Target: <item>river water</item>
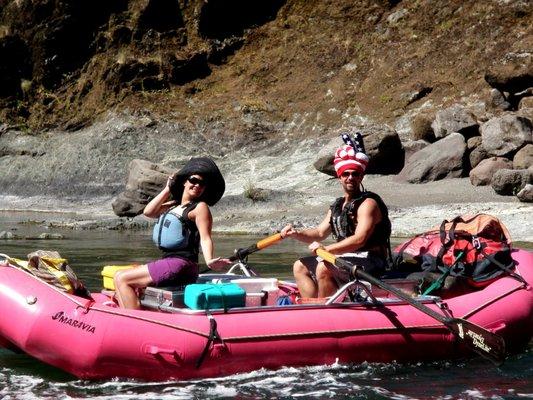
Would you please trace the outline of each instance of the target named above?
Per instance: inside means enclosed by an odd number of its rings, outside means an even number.
[[[285,368],[275,371],[263,370],[221,378],[181,382],[148,383],[122,379],[92,382],[78,380],[62,371],[39,362],[26,355],[13,353],[0,348],[0,399],[79,399],[83,398],[106,399],[191,399],[202,398],[225,399],[322,399],[326,398],[349,399],[514,399],[533,398],[533,341],[524,352],[510,356],[503,366],[496,367],[481,359],[407,364],[386,364],[332,365],[302,368]],[[55,229],[31,222],[37,220],[36,215],[24,213],[0,213],[0,231],[10,230],[23,239],[0,241],[0,252],[24,259],[28,253],[37,249],[58,250],[92,291],[100,290],[102,284],[100,272],[103,266],[147,261],[158,256],[148,232],[96,231],[79,231]],[[291,278],[290,267],[294,259],[306,253],[304,246],[298,242],[287,240],[250,256],[250,263],[260,275]],[[227,256],[236,248],[249,246],[261,238],[248,236],[215,236],[216,255]],[[63,234],[64,239],[50,240],[35,239],[42,232]]]

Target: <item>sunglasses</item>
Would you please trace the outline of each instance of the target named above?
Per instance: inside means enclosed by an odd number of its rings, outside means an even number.
[[[205,183],[203,179],[200,179],[192,176],[188,178],[187,177],[188,182],[189,182],[193,185],[205,186]]]
[[[357,171],[351,171],[353,172],[346,171],[341,174],[341,177],[346,178],[350,176],[353,178],[358,178],[362,176],[362,173]]]

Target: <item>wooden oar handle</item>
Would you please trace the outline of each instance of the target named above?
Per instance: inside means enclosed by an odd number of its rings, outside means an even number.
[[[234,261],[239,259],[243,259],[250,254],[263,249],[274,244],[279,241],[283,238],[280,233],[277,233],[259,241],[255,244],[245,249],[238,249],[233,256],[229,257],[229,261]]]
[[[335,265],[336,260],[336,256],[330,253],[324,249],[323,248],[319,248],[316,250],[316,254],[323,259],[328,262]]]
[[[258,250],[260,250],[270,246],[279,241],[283,239],[283,238],[280,233],[277,233],[259,241],[256,245]]]

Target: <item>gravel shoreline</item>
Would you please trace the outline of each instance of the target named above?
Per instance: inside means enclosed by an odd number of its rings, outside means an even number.
[[[491,214],[501,219],[508,228],[514,241],[533,242],[533,205],[519,202],[515,197],[499,196],[489,187],[473,187],[467,178],[445,180],[418,185],[397,182],[394,176],[367,176],[364,181],[365,187],[381,195],[389,207],[394,237],[408,237],[429,229],[439,224],[444,219],[450,219],[457,215],[483,213]],[[215,231],[222,233],[268,234],[278,230],[289,222],[302,227],[312,226],[320,221],[332,200],[342,193],[336,181],[322,178],[311,186],[289,192],[271,191],[266,201],[253,202],[240,194],[227,194],[213,209]],[[74,198],[32,197],[0,196],[0,210],[7,212],[30,211],[43,213],[42,220],[49,224],[74,229],[148,229],[152,222],[141,216],[131,219],[119,218],[114,215],[111,208],[112,197],[104,197],[79,200]]]

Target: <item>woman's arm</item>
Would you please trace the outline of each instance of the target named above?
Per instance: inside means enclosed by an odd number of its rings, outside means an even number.
[[[144,208],[143,213],[146,217],[152,218],[156,218],[171,207],[176,204],[176,201],[166,202],[170,196],[170,185],[173,180],[173,176],[169,176],[166,184],[162,191],[149,202]]]
[[[214,247],[212,239],[212,215],[206,203],[200,202],[196,207],[196,208],[189,213],[189,218],[194,219],[200,235],[200,242],[204,259],[208,267],[214,270],[218,270],[222,267],[231,263],[228,259],[214,258]]]

